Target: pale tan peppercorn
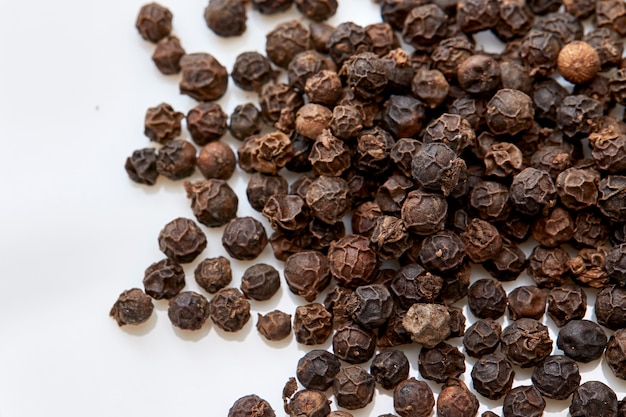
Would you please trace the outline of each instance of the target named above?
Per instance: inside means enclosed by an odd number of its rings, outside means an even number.
[[[597,50],[587,43],[582,41],[573,41],[564,46],[559,53],[557,62],[558,70],[565,79],[575,84],[583,84],[593,79],[600,69],[600,59]]]

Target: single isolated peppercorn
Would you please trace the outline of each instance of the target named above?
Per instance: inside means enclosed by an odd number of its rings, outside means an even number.
[[[396,386],[393,396],[394,408],[397,413],[402,417],[425,417],[430,416],[435,405],[435,401],[433,393],[429,385],[422,381],[418,381],[414,377],[403,381]]]
[[[222,109],[220,105],[216,103],[200,103],[189,111],[186,116],[187,126],[194,142],[201,146],[205,145],[210,142],[219,140],[225,133],[227,129],[227,115]]]
[[[223,37],[241,36],[246,30],[246,23],[247,19],[246,6],[245,2],[241,0],[209,0],[209,3],[204,12],[204,18],[207,25],[216,35]]]
[[[258,318],[256,327],[260,334],[266,339],[270,341],[279,341],[285,339],[290,335],[292,327],[291,326],[291,315],[278,310],[274,310],[264,315],[258,313]]]
[[[195,169],[196,163],[196,148],[190,142],[182,140],[176,139],[168,142],[161,148],[157,156],[156,167],[158,174],[162,175],[171,180],[179,180],[192,175]]]
[[[180,292],[185,287],[185,274],[183,269],[180,264],[170,258],[166,258],[151,265],[145,270],[143,282],[146,294],[155,299],[170,299]]]
[[[389,390],[393,389],[400,383],[408,378],[410,366],[406,356],[401,350],[386,350],[374,356],[370,368],[370,374],[374,377],[375,381],[385,389]]]
[[[156,183],[158,177],[157,166],[157,153],[155,149],[151,148],[145,148],[134,151],[126,160],[125,165],[125,169],[130,179],[135,182],[140,184],[153,185]]]
[[[207,241],[204,233],[192,220],[184,218],[177,218],[166,224],[159,234],[158,239],[160,250],[169,258],[179,263],[188,263],[194,260],[207,246]]]
[[[194,271],[194,276],[196,281],[200,287],[209,293],[213,294],[230,284],[232,277],[232,272],[230,260],[222,256],[214,258],[207,258],[200,262]]]
[[[210,179],[193,182],[185,182],[184,187],[187,193],[187,197],[191,199],[191,207],[194,214],[199,222],[209,227],[219,227],[226,224],[236,217],[238,206],[238,197],[226,181],[219,179]]]
[[[172,27],[172,13],[165,7],[153,2],[143,5],[138,15],[136,22],[136,27],[142,37],[146,40],[155,43],[162,39],[170,34]]]
[[[216,293],[209,303],[209,311],[211,319],[219,328],[227,332],[235,332],[241,330],[250,318],[250,303],[244,296],[239,289],[233,288],[223,288]]]
[[[181,121],[184,117],[183,113],[175,111],[172,106],[166,103],[162,103],[155,107],[149,108],[146,112],[144,123],[144,134],[153,141],[164,144],[181,135]]]
[[[192,291],[185,291],[178,294],[169,301],[168,316],[174,326],[184,330],[199,330],[205,323],[209,316],[209,301],[202,295]]]
[[[136,288],[122,292],[114,304],[110,311],[110,315],[117,323],[121,327],[127,325],[138,325],[147,321],[151,316],[154,309],[152,299],[141,290]],[[408,361],[407,363],[407,377],[408,375]]]
[[[228,417],[275,417],[275,414],[269,403],[265,400],[254,394],[241,397],[237,400],[229,410]]]
[[[152,56],[153,61],[160,72],[165,75],[171,75],[179,73],[181,69],[180,64],[180,60],[186,53],[182,47],[179,39],[175,36],[167,36],[158,42]]]

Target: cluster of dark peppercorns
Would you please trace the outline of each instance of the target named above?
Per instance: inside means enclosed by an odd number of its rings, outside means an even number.
[[[174,181],[191,176],[197,166],[206,179],[183,183],[197,221],[207,227],[225,226],[221,243],[235,260],[254,260],[269,243],[277,259],[284,262],[283,277],[289,289],[306,301],[294,312],[293,331],[298,344],[319,345],[332,338],[332,352],[312,349],[297,364],[296,377],[284,387],[285,412],[297,417],[351,416],[345,411],[331,411],[325,391],[332,389],[338,407],[360,409],[372,401],[376,385],[393,392],[394,409],[402,417],[429,416],[436,405],[439,417],[475,416],[479,400],[459,378],[466,372],[465,353],[477,360],[471,371],[472,388],[482,397],[503,401],[504,417],[541,416],[547,399],[570,400],[571,416],[625,416],[626,402],[600,381],[581,382],[578,363],[587,363],[603,357],[616,377],[626,380],[626,122],[608,114],[626,103],[626,59],[622,59],[626,26],[626,4],[621,0],[380,0],[382,22],[363,27],[349,21],[333,27],[321,22],[336,13],[335,0],[295,0],[296,8],[313,21],[308,27],[296,20],[280,23],[267,36],[265,54],[247,51],[238,56],[230,75],[236,87],[259,94],[259,102],[239,105],[229,117],[215,101],[225,93],[229,74],[213,56],[204,53],[186,54],[171,32],[171,12],[152,2],[141,9],[136,26],[143,37],[157,44],[152,60],[165,75],[181,72],[180,91],[201,102],[185,116],[164,103],[146,111],[145,134],[163,147],[136,150],[125,164],[131,180],[152,186],[160,174]],[[169,317],[176,327],[197,331],[208,318],[225,331],[239,331],[250,319],[250,300],[267,300],[279,290],[281,273],[271,266],[257,263],[245,271],[240,290],[231,287],[230,261],[223,257],[204,259],[195,270],[196,282],[214,298],[186,290],[182,263],[192,262],[208,245],[200,226],[184,217],[166,224],[157,243],[167,258],[147,268],[143,288],[124,292],[110,312],[120,325],[144,323],[152,313],[152,299],[169,299]],[[246,28],[246,0],[210,0],[204,16],[209,27],[220,36],[240,35]],[[251,217],[237,217],[238,197],[226,182],[238,166],[250,175],[246,199],[268,220],[273,233],[268,237],[262,223]],[[257,330],[269,340],[281,340],[292,332],[291,315],[276,310],[258,319]],[[254,394],[236,401],[228,416],[275,416],[269,404]],[[421,344],[418,365],[420,377],[443,384],[436,401],[429,384],[409,377],[409,361],[398,345]],[[501,54],[478,51],[472,35],[488,29],[507,45]],[[288,10],[294,0],[251,0],[253,8],[264,14]],[[515,368],[533,368],[532,385],[513,387]],[[559,329],[556,344],[564,355],[553,355],[553,341],[543,321],[545,312]],[[525,272],[535,281],[506,293],[501,282],[512,281]],[[597,323],[584,319],[590,290],[597,294],[594,309]],[[236,154],[219,139],[227,132],[242,142]],[[480,264],[492,278],[470,279],[471,264]],[[195,144],[178,139],[183,117]],[[519,245],[532,237],[537,244],[527,259]],[[467,329],[461,303],[466,303],[475,319]],[[301,174],[290,186],[281,173],[282,169]],[[570,90],[554,79],[557,73],[574,85]],[[280,68],[287,71],[287,83],[276,82]],[[582,19],[589,19],[594,28],[584,34]],[[447,341],[461,337],[464,352]],[[499,320],[508,312],[511,323],[503,329]],[[345,216],[350,215],[351,233],[346,233]],[[400,36],[413,50],[400,49]],[[359,365],[371,361],[369,372]],[[261,134],[262,125],[274,130]]]

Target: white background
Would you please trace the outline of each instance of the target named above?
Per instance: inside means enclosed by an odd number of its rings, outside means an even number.
[[[235,399],[253,392],[268,400],[279,415],[283,415],[280,396],[284,382],[295,373],[296,362],[308,349],[292,340],[269,344],[255,331],[256,313],[279,308],[292,314],[300,300],[284,287],[270,302],[252,302],[253,318],[241,332],[229,336],[209,323],[199,333],[176,331],[168,321],[166,302],[157,302],[153,319],[136,329],[120,329],[107,313],[121,291],[140,286],[146,266],[163,258],[156,241],[161,226],[178,216],[193,217],[181,185],[161,178],[155,187],[139,186],[129,181],[123,167],[125,158],[136,149],[151,145],[142,132],[145,109],[166,101],[185,114],[195,104],[192,99],[178,94],[178,76],[161,76],[150,59],[154,45],[142,40],[133,25],[142,0],[112,0],[97,3],[83,0],[31,1],[0,0],[0,124],[2,201],[0,209],[0,417],[81,416],[225,416]],[[264,34],[280,21],[299,17],[295,11],[269,18],[250,10],[247,33],[237,39],[220,39],[208,30],[202,17],[207,0],[161,1],[174,13],[174,31],[188,52],[210,52],[230,70],[239,52],[264,49]],[[330,21],[333,25],[348,19],[363,25],[380,21],[379,6],[367,0],[340,0],[339,14]],[[603,361],[581,366],[583,380],[598,379],[606,382],[624,397],[626,382],[614,378]],[[375,402],[354,416],[376,415],[394,412],[390,392],[377,390]],[[256,95],[243,93],[231,81],[228,95],[219,102],[229,114],[238,102],[256,101]],[[226,255],[220,243],[221,230],[207,230],[209,244],[202,257]],[[566,415],[569,401],[550,401],[545,415]],[[239,286],[241,273],[253,263],[233,261],[233,286]],[[248,176],[240,171],[228,182],[241,193],[245,191]],[[411,362],[411,375],[417,377],[417,345],[404,348]],[[197,262],[186,266],[187,289],[198,290],[192,272]],[[253,211],[242,194],[238,214],[262,217]],[[480,398],[482,411],[492,408],[499,413],[498,403]],[[515,385],[527,382],[530,372],[518,370]],[[269,246],[257,261],[275,263]],[[471,358],[464,379],[470,384]],[[471,280],[486,277],[478,269]],[[556,339],[552,321],[545,319]],[[235,148],[238,141],[225,138]]]

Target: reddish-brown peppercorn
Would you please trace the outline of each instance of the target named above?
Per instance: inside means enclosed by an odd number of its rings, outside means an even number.
[[[158,235],[159,248],[164,254],[178,263],[187,263],[192,261],[206,248],[207,242],[204,232],[191,220],[184,218],[177,218],[165,225]]]
[[[168,310],[168,316],[174,326],[184,330],[199,330],[205,323],[209,316],[210,305],[208,300],[202,295],[192,291],[186,291],[178,294],[170,300]]]
[[[319,294],[328,284],[330,280],[330,272],[328,258],[320,252],[312,251],[304,251],[291,255],[286,259],[284,269],[284,276],[289,288],[293,293],[301,296],[311,303]]]
[[[333,385],[333,392],[338,406],[351,410],[363,408],[372,401],[375,389],[375,378],[360,367],[352,364],[341,369],[335,378]]]
[[[528,318],[522,318],[515,321],[507,327],[503,329],[501,339],[501,347],[502,351],[512,363],[523,368],[535,366],[548,356],[551,352],[553,343],[550,337],[547,327],[536,320]]]
[[[430,387],[425,382],[416,380],[415,378],[410,378],[397,385],[394,391],[393,398],[395,411],[402,417],[425,417],[430,416],[435,405],[435,401],[433,393]]]
[[[180,63],[182,70],[182,78],[180,82],[180,90],[181,94],[185,94],[199,101],[213,101],[223,96],[226,91],[228,83],[228,74],[226,68],[220,64],[218,60],[208,53],[194,53],[185,55],[181,58]]]
[[[240,0],[209,0],[209,3],[205,10],[204,16],[207,26],[217,35],[223,37],[229,37],[242,35],[245,31],[247,18],[245,1]]]
[[[216,227],[223,226],[236,217],[238,206],[238,198],[236,194],[225,180],[213,179],[209,180],[201,180],[193,183],[189,182],[185,182],[184,186],[188,196],[191,200],[191,207],[194,214],[199,222],[209,227]]]
[[[233,288],[223,288],[216,293],[209,303],[209,311],[211,319],[218,327],[227,332],[235,332],[241,330],[245,324],[250,320],[250,306],[249,302],[244,296],[239,289]]]
[[[165,7],[153,2],[153,3],[146,4],[141,8],[136,21],[136,27],[140,34],[144,39],[155,43],[170,34],[172,26],[172,13]]]
[[[167,36],[158,42],[152,56],[153,61],[160,72],[165,75],[170,75],[178,73],[181,69],[180,64],[180,59],[185,55],[185,51],[182,47],[179,39],[174,36]]]
[[[230,261],[226,258],[222,256],[214,258],[207,258],[198,264],[194,272],[195,279],[199,286],[206,291],[212,294],[227,286],[232,281],[232,271]]]
[[[210,179],[217,179],[226,180],[230,178],[235,171],[236,163],[236,158],[234,153],[229,145],[223,142],[216,141],[209,143],[202,148],[196,161],[198,168],[205,178]]]
[[[151,108],[146,111],[144,126],[145,124],[144,134],[149,137],[151,141],[153,141],[164,144],[181,135],[181,121],[184,117],[184,113],[176,112],[168,103],[162,103],[155,107]]]
[[[260,334],[268,340],[273,341],[279,341],[288,337],[291,332],[291,315],[278,310],[274,310],[264,315],[258,313],[258,318],[256,327]]]
[[[138,325],[147,321],[152,314],[154,307],[152,299],[140,289],[134,288],[129,290],[122,292],[114,304],[110,311],[110,315],[117,323],[121,327],[127,325]]]

